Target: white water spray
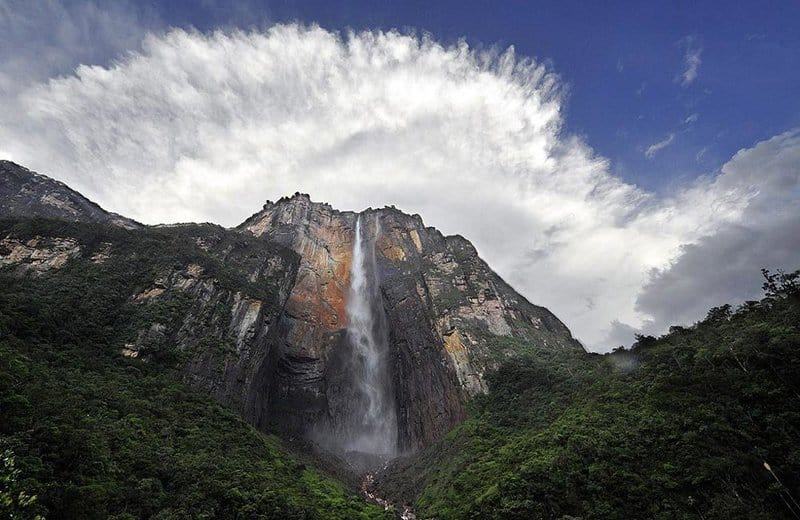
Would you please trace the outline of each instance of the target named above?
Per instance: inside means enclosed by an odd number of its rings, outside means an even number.
[[[352,256],[350,289],[346,309],[348,319],[347,338],[352,350],[352,372],[354,386],[359,394],[360,408],[354,411],[349,428],[351,437],[345,443],[346,451],[390,456],[396,453],[397,441],[397,422],[391,382],[388,370],[388,334],[379,285],[375,248],[375,242],[380,233],[379,221],[375,214],[374,227],[375,232],[372,240],[365,240],[361,216],[357,218]]]

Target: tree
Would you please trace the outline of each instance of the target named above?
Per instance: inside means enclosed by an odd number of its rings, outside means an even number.
[[[767,298],[775,299],[785,297],[800,298],[800,269],[791,273],[787,273],[779,269],[774,275],[768,269],[762,269],[761,271],[765,281],[762,286]]]
[[[36,503],[37,497],[29,494],[23,489],[19,481],[21,471],[15,467],[14,453],[7,448],[0,455],[0,515],[4,518],[24,520],[43,520],[42,516],[36,513],[37,507]]]

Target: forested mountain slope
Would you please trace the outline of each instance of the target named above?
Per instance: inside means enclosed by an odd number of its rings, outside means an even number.
[[[475,400],[469,418],[442,441],[410,459],[399,460],[379,479],[378,488],[401,502],[415,500],[420,516],[442,519],[637,518],[766,519],[797,518],[800,513],[800,274],[767,274],[764,300],[746,303],[734,311],[727,305],[710,310],[707,318],[690,328],[674,327],[663,338],[641,337],[632,350],[574,360],[542,356],[508,361],[489,380],[490,393]]]
[[[632,349],[605,355],[587,354],[553,313],[526,300],[491,270],[465,238],[443,234],[393,207],[343,213],[300,194],[269,203],[235,230],[205,223],[147,227],[105,211],[62,184],[8,162],[0,164],[0,252],[0,516],[63,518],[308,518],[337,519],[393,517],[359,496],[358,482],[385,454],[324,451],[308,434],[321,424],[358,418],[353,390],[359,387],[349,339],[347,301],[356,240],[370,244],[373,313],[385,317],[388,382],[397,415],[397,458],[366,483],[368,492],[400,506],[413,505],[418,518],[457,519],[800,518],[800,273],[765,273],[765,297],[761,301],[712,309],[705,320],[689,328],[675,327],[662,338],[641,337]]]
[[[224,263],[201,244],[231,241],[230,233],[215,226],[190,226],[132,231],[100,225],[44,220],[7,220],[0,222],[1,236],[16,237],[4,246],[18,248],[39,237],[35,250],[51,253],[0,267],[0,448],[2,452],[0,516],[5,517],[15,510],[21,519],[44,513],[48,519],[103,518],[132,519],[256,518],[293,519],[383,518],[385,513],[356,496],[356,492],[315,469],[311,460],[293,453],[280,440],[257,431],[235,412],[247,409],[248,396],[241,386],[189,388],[183,381],[234,371],[242,381],[253,371],[239,344],[227,334],[237,291],[269,301],[281,288],[253,282],[241,273],[249,258],[245,245],[230,242]],[[263,245],[260,259],[286,253]],[[201,271],[206,280],[213,280],[215,291],[204,290],[198,281]],[[137,343],[142,328],[151,333],[158,324],[149,341]],[[204,362],[187,366],[185,360],[198,356],[199,348]],[[151,283],[165,272],[174,274],[152,288]],[[37,499],[26,506],[19,491]],[[56,241],[40,237],[68,237],[72,242]],[[183,330],[188,316],[192,330]],[[160,300],[146,297],[158,291]],[[217,318],[224,309],[225,321]]]

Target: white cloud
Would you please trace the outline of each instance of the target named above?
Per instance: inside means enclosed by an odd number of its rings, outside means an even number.
[[[651,145],[646,149],[644,154],[648,158],[654,157],[657,153],[671,144],[672,144],[675,138],[675,133],[670,133],[667,137],[662,140]]]
[[[697,113],[693,113],[691,114],[685,118],[684,123],[685,124],[691,124],[697,122],[699,118],[699,114]]]
[[[672,323],[687,324],[703,316],[709,308],[728,302],[735,303],[760,297],[762,281],[757,273],[760,268],[792,270],[800,268],[800,211],[797,206],[800,201],[800,130],[779,135],[738,153],[722,167],[722,173],[716,180],[715,192],[750,191],[750,198],[740,217],[722,226],[713,233],[683,247],[681,253],[665,268],[653,271],[637,299],[636,308],[651,318],[643,328],[647,333],[659,333]]]
[[[681,39],[679,43],[684,49],[684,70],[676,80],[680,82],[681,86],[687,87],[695,81],[698,75],[699,68],[702,62],[701,56],[702,54],[702,47],[699,46],[695,37],[688,36]]]
[[[72,75],[27,87],[6,99],[9,109],[0,113],[0,144],[18,162],[67,182],[110,209],[148,223],[195,220],[234,225],[259,208],[264,200],[302,191],[344,210],[395,204],[447,233],[461,233],[473,241],[487,261],[533,302],[550,307],[584,341],[596,348],[611,347],[602,342],[616,321],[615,330],[639,328],[654,318],[654,310],[636,303],[644,286],[652,283],[650,273],[667,270],[693,245],[740,221],[755,201],[768,200],[772,189],[760,191],[756,169],[745,175],[746,168],[699,180],[668,196],[657,196],[623,182],[609,172],[609,163],[580,139],[563,131],[561,82],[546,66],[507,52],[476,52],[463,43],[446,48],[432,40],[390,32],[365,32],[341,36],[319,28],[283,24],[262,32],[220,32],[205,34],[177,30],[146,36],[139,51],[124,56],[110,67],[79,66]],[[785,209],[795,215],[797,205]]]

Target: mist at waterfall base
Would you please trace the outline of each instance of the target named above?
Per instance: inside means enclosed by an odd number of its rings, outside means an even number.
[[[331,389],[338,397],[329,403],[328,418],[311,433],[313,439],[327,449],[359,465],[370,459],[376,460],[393,458],[397,453],[397,420],[393,387],[388,365],[389,355],[388,328],[381,295],[375,249],[375,243],[380,233],[378,215],[374,213],[374,218],[364,226],[360,214],[355,222],[349,292],[346,304],[347,328],[343,343],[339,345]]]

